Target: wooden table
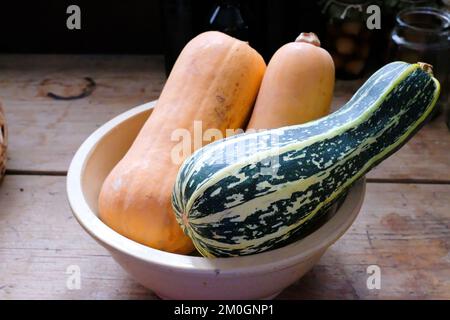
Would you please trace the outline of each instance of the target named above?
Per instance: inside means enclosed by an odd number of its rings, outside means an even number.
[[[65,176],[70,161],[78,147],[89,134],[109,119],[134,106],[157,98],[165,81],[162,56],[94,56],[0,55],[0,97],[6,111],[10,134],[8,172],[0,188],[0,299],[44,298],[79,299],[152,299],[158,297],[134,281],[114,262],[108,253],[85,233],[72,216],[66,199]],[[450,134],[441,117],[426,126],[401,150],[369,174],[366,198],[359,216],[347,233],[330,248],[314,269],[278,297],[286,299],[309,298],[347,298],[356,299],[385,298],[427,298],[450,299]],[[339,105],[346,101],[361,82],[338,82],[334,105]],[[62,96],[79,95],[86,83],[85,77],[93,79],[97,85],[90,96],[74,100],[60,100],[48,96],[49,92]],[[368,289],[366,284],[368,276],[367,267],[371,265],[379,265],[381,272],[381,289]],[[66,284],[68,277],[67,270],[74,265],[79,266],[81,271],[81,290],[69,290]]]

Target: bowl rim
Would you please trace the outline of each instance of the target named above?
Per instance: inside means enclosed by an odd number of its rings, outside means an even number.
[[[135,116],[152,109],[157,100],[133,108],[115,117],[93,132],[82,144],[77,151],[72,160],[68,171],[66,184],[68,201],[73,214],[78,222],[92,237],[109,251],[113,250],[153,265],[179,272],[200,273],[211,273],[225,275],[232,275],[238,273],[254,273],[259,271],[276,270],[283,269],[310,258],[319,252],[323,251],[340,238],[351,225],[359,213],[365,194],[365,177],[361,178],[350,188],[347,196],[337,211],[326,223],[310,234],[300,240],[280,248],[265,252],[246,256],[207,259],[203,257],[177,254],[154,249],[127,238],[118,233],[102,222],[89,206],[83,193],[82,182],[83,173],[87,161],[101,140],[105,137],[118,125]]]

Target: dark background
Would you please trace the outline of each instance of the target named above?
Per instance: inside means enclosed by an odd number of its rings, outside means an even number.
[[[162,42],[160,1],[154,0],[98,1],[100,0],[82,1],[50,0],[28,1],[6,1],[2,0],[0,6],[0,30],[1,34],[0,43],[0,52],[18,53],[162,53]],[[66,21],[69,16],[66,12],[67,7],[72,4],[80,5],[81,11],[81,30],[67,30]]]
[[[373,0],[368,2],[379,4],[382,8],[382,30],[366,30],[352,36],[354,44],[351,54],[336,54],[339,38],[350,36],[339,29],[340,22],[329,22],[341,14],[332,4],[338,1],[316,0],[160,0],[55,0],[21,1],[1,0],[0,5],[0,53],[65,53],[88,54],[96,53],[109,54],[164,54],[167,75],[179,53],[186,43],[196,35],[207,30],[219,30],[246,41],[262,55],[267,62],[276,50],[285,43],[294,41],[301,32],[315,32],[321,40],[323,48],[327,49],[335,60],[337,77],[341,79],[353,79],[358,78],[378,68],[384,63],[397,57],[390,57],[389,48],[392,44],[389,37],[395,21],[395,13],[405,6],[412,6],[416,2],[409,0]],[[224,30],[223,25],[233,25],[236,21],[232,11],[222,10],[222,22],[217,19],[212,25],[211,18],[219,4],[223,9],[225,4],[229,4],[239,12],[237,20],[241,19],[245,25],[245,35],[228,30]],[[66,25],[67,18],[71,15],[66,13],[67,7],[74,4],[81,8],[81,30],[69,30]],[[415,0],[418,4],[425,5],[438,4],[439,0]],[[346,70],[353,62],[362,62],[362,67],[357,70]],[[347,3],[364,3],[364,0],[346,0]],[[369,54],[362,56],[362,52],[367,46]]]
[[[165,35],[175,32],[182,32],[195,34],[208,29],[208,21],[218,2],[213,0],[140,0],[110,1],[94,0],[88,1],[41,0],[37,1],[2,1],[0,5],[0,30],[1,34],[0,53],[164,53],[168,45]],[[300,31],[318,31],[320,23],[317,18],[319,11],[317,1],[265,0],[239,0],[245,21],[249,25],[251,44],[265,55],[268,55],[281,44],[294,40]],[[81,30],[68,30],[66,26],[66,8],[72,4],[80,5],[81,11]],[[185,30],[186,22],[191,23],[192,30]]]

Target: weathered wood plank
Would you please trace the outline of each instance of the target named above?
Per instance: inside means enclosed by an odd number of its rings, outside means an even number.
[[[325,255],[314,269],[298,282],[283,292],[279,297],[287,299],[308,298],[427,298],[450,299],[450,218],[448,209],[450,205],[450,185],[369,184],[363,209],[352,227]],[[0,299],[26,298],[59,299],[150,299],[157,298],[153,294],[133,281],[112,259],[105,250],[88,236],[72,217],[65,195],[65,177],[7,175],[4,182],[0,187]],[[381,290],[368,290],[366,286],[366,267],[374,264],[381,268]],[[68,290],[66,286],[67,277],[66,270],[71,265],[78,265],[81,270],[81,290]]]
[[[380,179],[405,180],[439,181],[450,182],[450,131],[446,125],[442,114],[441,116],[426,124],[404,147],[373,170],[368,176],[369,178]]]
[[[9,162],[7,167],[11,170],[54,172],[65,172],[75,151],[85,138],[98,127],[109,119],[134,106],[157,98],[164,84],[163,58],[159,56],[96,56],[2,55],[0,59],[0,98],[3,102],[10,130]],[[450,181],[450,133],[445,126],[443,116],[424,127],[405,147],[370,173],[369,178],[379,179],[423,180],[432,181]],[[349,81],[351,82],[338,81],[333,106],[337,107],[346,102],[363,81]],[[85,98],[67,101],[54,99],[46,95],[50,92],[67,96],[78,95],[86,85],[85,77],[91,77],[97,85],[91,95]]]
[[[450,299],[450,293],[450,185],[391,184],[373,183],[368,185],[364,205],[356,221],[344,236],[326,253],[317,266],[305,277],[285,291],[279,298],[384,299]],[[367,269],[368,265],[378,265],[381,271],[381,290],[368,290],[366,283],[368,278]]]
[[[8,170],[66,171],[74,153],[87,136],[108,120],[134,106],[156,99],[159,95],[165,81],[163,58],[159,56],[130,56],[30,55],[0,55],[0,98],[3,103],[10,132],[9,155]],[[90,77],[96,84],[92,94],[85,98],[73,100],[57,100],[48,96],[48,92],[64,96],[75,96],[80,94],[88,83],[84,77]]]
[[[25,176],[7,176],[0,188],[0,299],[104,299],[108,298],[121,299],[135,299],[156,298],[153,294],[129,278],[126,274],[112,259],[107,252],[86,234],[74,219],[68,206],[65,194],[65,177]],[[69,290],[66,285],[68,277],[67,270],[72,265],[79,266],[81,273],[81,290]]]

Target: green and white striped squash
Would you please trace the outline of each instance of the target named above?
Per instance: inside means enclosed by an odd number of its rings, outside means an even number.
[[[184,162],[180,170],[174,187],[172,204],[178,221],[186,234],[190,236],[199,252],[205,257],[219,257],[249,255],[277,248],[299,238],[308,222],[326,212],[347,190],[358,179],[405,144],[423,124],[432,111],[439,95],[440,85],[425,64],[409,64],[402,62],[394,62],[378,70],[356,93],[349,102],[337,111],[321,119],[304,124],[259,132],[240,134],[211,144],[199,150]]]

